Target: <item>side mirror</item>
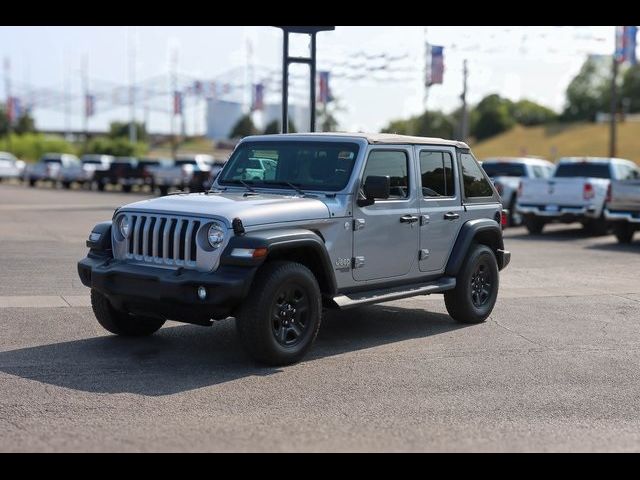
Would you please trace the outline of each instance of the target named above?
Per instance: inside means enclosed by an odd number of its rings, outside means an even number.
[[[368,176],[365,180],[363,187],[365,198],[358,200],[358,206],[367,206],[372,205],[375,201],[375,199],[388,199],[390,194],[390,176]]]

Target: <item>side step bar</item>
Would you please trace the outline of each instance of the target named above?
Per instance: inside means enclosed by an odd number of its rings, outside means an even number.
[[[381,289],[362,292],[356,292],[349,294],[342,294],[334,296],[332,300],[341,309],[345,309],[365,305],[379,303],[421,295],[426,295],[434,293],[438,293],[453,289],[456,285],[456,279],[452,277],[444,277],[432,283],[426,283],[405,285],[389,289]]]

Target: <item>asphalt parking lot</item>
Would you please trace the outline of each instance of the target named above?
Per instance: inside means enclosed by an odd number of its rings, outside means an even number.
[[[0,451],[582,451],[640,451],[640,234],[633,245],[619,246],[613,236],[590,238],[576,225],[550,227],[542,237],[530,237],[520,228],[507,231],[505,243],[513,255],[511,265],[502,273],[499,299],[491,318],[482,325],[460,326],[447,317],[442,297],[418,297],[327,316],[312,352],[301,364],[283,368],[258,368],[240,351],[231,318],[207,328],[170,322],[153,337],[133,340],[108,335],[97,323],[89,306],[88,291],[77,278],[76,263],[85,253],[85,240],[93,224],[110,218],[115,207],[145,195],[54,190],[2,184],[0,188]]]

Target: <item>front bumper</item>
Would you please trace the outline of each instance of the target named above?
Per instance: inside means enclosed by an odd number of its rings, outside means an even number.
[[[181,269],[177,270],[128,264],[114,260],[110,257],[102,257],[91,255],[78,262],[78,273],[83,284],[105,295],[117,309],[133,313],[159,316],[164,318],[192,323],[206,323],[212,318],[225,318],[234,310],[247,295],[257,267],[252,267],[223,265],[215,272],[203,272]],[[199,287],[205,287],[207,295],[204,300],[200,299],[197,292]]]

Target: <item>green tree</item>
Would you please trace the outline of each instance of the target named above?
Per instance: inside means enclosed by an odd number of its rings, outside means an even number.
[[[251,135],[255,135],[259,133],[252,120],[250,115],[243,115],[234,126],[229,134],[230,138],[242,138]]]
[[[611,57],[600,57],[590,56],[583,65],[579,73],[572,80],[566,90],[566,104],[561,119],[565,121],[594,121],[598,112],[609,112],[610,84]]]
[[[332,101],[322,105],[317,111],[317,126],[319,127],[319,131],[324,132],[336,132],[339,128],[339,123],[336,117],[337,112],[345,110],[336,97]]]
[[[477,113],[477,118],[472,125],[471,133],[478,140],[482,140],[498,134],[508,130],[516,124],[511,112],[513,108],[513,103],[509,100],[503,98],[496,94],[491,94],[481,100],[475,109]]]
[[[394,133],[404,135],[423,136],[449,138],[453,138],[454,134],[454,121],[451,116],[438,111],[427,111],[420,115],[411,117],[405,120],[398,120],[392,121],[380,131],[384,133]]]
[[[19,117],[14,128],[14,130],[17,134],[34,133],[36,132],[35,121],[29,112],[25,112],[24,114]]]
[[[132,122],[122,122],[116,121],[110,123],[109,138],[129,138],[129,127]],[[145,124],[142,122],[135,122],[136,135],[137,141],[147,141],[147,133]]]
[[[551,109],[529,100],[521,100],[512,104],[511,114],[517,123],[526,126],[531,126],[551,123],[557,120],[558,115]]]
[[[0,103],[0,136],[5,136],[8,134],[9,128],[9,123],[6,106],[2,103]]]
[[[280,129],[281,123],[277,120],[273,120],[267,124],[265,128],[263,133],[266,135],[272,134],[276,134],[280,133]],[[288,133],[296,133],[297,131],[294,123],[291,118],[288,118]]]
[[[628,98],[630,102],[629,107],[629,111],[632,113],[640,112],[640,65],[636,65],[631,67],[624,73],[621,90],[621,98]]]
[[[142,142],[132,143],[126,138],[121,137],[117,138],[103,137],[96,137],[89,140],[84,147],[82,153],[85,154],[101,154],[117,156],[132,156],[137,157],[142,156],[147,152],[148,148],[146,144]]]

